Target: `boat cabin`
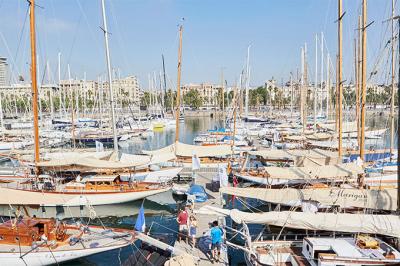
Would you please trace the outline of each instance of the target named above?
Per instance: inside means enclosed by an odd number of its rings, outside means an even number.
[[[63,224],[53,219],[22,218],[17,220],[12,219],[0,224],[0,244],[16,245],[27,246],[31,246],[33,242],[40,241],[44,239],[48,241],[61,241],[65,240],[66,236],[66,230]]]
[[[82,190],[109,190],[110,188],[114,188],[115,186],[119,186],[121,183],[122,185],[121,180],[119,175],[96,175],[92,176],[83,178],[80,182],[75,182],[71,183],[66,186],[67,189]]]
[[[309,262],[312,266],[330,266],[351,265],[358,266],[374,264],[375,265],[382,265],[392,263],[400,263],[400,253],[395,249],[386,243],[374,237],[363,235],[361,235],[355,238],[318,238],[308,237],[303,240],[302,254]]]

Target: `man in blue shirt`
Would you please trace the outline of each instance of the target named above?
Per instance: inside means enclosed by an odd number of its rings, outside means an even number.
[[[220,254],[222,239],[223,233],[222,229],[218,226],[218,221],[215,221],[211,224],[213,224],[213,226],[210,233],[211,235],[212,244],[211,247],[212,255],[211,259],[212,263],[215,259],[218,263],[220,258]]]

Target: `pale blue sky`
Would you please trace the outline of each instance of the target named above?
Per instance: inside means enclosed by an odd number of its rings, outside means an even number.
[[[178,23],[184,18],[182,82],[219,82],[221,67],[224,67],[225,77],[230,85],[237,79],[244,64],[248,44],[252,44],[250,59],[252,76],[250,85],[259,85],[273,76],[280,82],[282,78],[286,80],[291,70],[295,73],[300,64],[300,48],[306,41],[308,44],[311,76],[314,72],[314,37],[316,33],[324,32],[328,48],[333,57],[336,52],[337,36],[336,32],[337,0],[168,0],[106,0],[107,13],[109,23],[112,65],[121,70],[122,76],[133,74],[138,76],[142,85],[147,88],[148,74],[161,71],[161,53],[165,55],[167,71],[173,83],[176,83],[176,74],[178,39]],[[38,51],[40,59],[40,68],[43,72],[45,60],[49,60],[53,75],[57,78],[57,52],[62,52],[62,79],[67,77],[66,64],[69,63],[74,77],[82,78],[85,70],[89,79],[95,79],[106,70],[103,35],[99,27],[102,23],[100,0],[37,0],[37,4],[43,8],[37,8]],[[0,0],[0,55],[8,57],[11,68],[27,77],[29,54],[28,23],[21,35],[28,2],[24,0]],[[369,67],[372,68],[378,55],[382,56],[382,75],[386,70],[387,53],[383,58],[381,50],[388,37],[387,26],[381,22],[389,16],[391,0],[370,0],[368,8],[368,21],[376,21],[368,30],[368,51]],[[361,0],[343,0],[345,14],[344,20],[344,78],[350,80],[352,75],[353,53],[353,41],[357,17],[361,4]],[[17,52],[18,42],[20,46]]]

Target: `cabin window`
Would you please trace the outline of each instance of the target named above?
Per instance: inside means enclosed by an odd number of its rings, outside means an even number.
[[[5,239],[3,237],[3,236],[0,236],[0,241]]]

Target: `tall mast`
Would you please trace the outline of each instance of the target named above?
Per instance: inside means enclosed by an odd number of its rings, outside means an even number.
[[[395,15],[394,13],[395,9],[395,4],[394,0],[392,0],[392,10],[391,31],[391,57],[392,61],[391,82],[391,99],[390,120],[390,154],[393,154],[394,148],[395,127],[394,122],[395,97],[395,63],[394,42],[395,38],[394,27],[394,19],[393,19]],[[392,155],[390,158],[391,158],[392,161]]]
[[[36,68],[36,44],[35,21],[35,0],[30,0],[30,31],[31,53],[31,71],[32,93],[32,106],[33,114],[34,136],[34,155],[35,163],[38,163],[40,159],[39,148],[39,139],[38,116],[38,105],[37,107],[38,99],[37,77]]]
[[[75,139],[75,121],[74,117],[75,109],[74,105],[73,92],[71,78],[70,66],[71,65],[67,64],[68,75],[69,85],[69,89],[71,92],[72,97],[71,98],[71,134],[72,136],[73,148],[77,147],[76,146]]]
[[[317,108],[317,96],[318,84],[317,86],[318,80],[318,36],[316,33],[315,38],[315,76],[314,95],[314,130],[316,130],[316,126]]]
[[[303,132],[305,131],[305,127],[304,120],[303,116],[304,116],[304,78],[304,49],[302,46],[301,51],[301,76],[300,93],[300,118],[302,122],[303,126]]]
[[[324,70],[324,35],[322,31],[321,33],[321,65],[320,82],[320,112],[321,116],[323,112],[323,88]]]
[[[303,98],[304,96],[303,103],[303,131],[306,129],[307,125],[307,121],[308,107],[307,103],[308,89],[308,75],[307,56],[307,43],[305,43],[304,50],[304,88],[303,94],[304,92]]]
[[[250,77],[249,68],[249,61],[250,51],[251,45],[249,45],[247,49],[247,55],[246,72],[246,82],[245,87],[246,85],[245,98],[245,115],[246,119],[248,117],[248,113],[249,89],[249,81]]]
[[[177,85],[176,114],[176,129],[175,142],[178,142],[179,140],[179,127],[180,107],[180,90],[181,74],[181,70],[182,50],[182,39],[183,27],[184,26],[180,25],[179,30],[179,39],[178,58],[178,66],[177,81]]]
[[[234,125],[232,139],[232,151],[235,144],[236,127],[237,111],[237,102],[238,98],[237,91],[237,87],[235,87],[234,92],[234,94],[232,104],[234,113],[233,114],[233,119]]]
[[[366,109],[365,111],[366,93],[366,38],[366,32],[367,10],[367,2],[368,1],[364,0],[362,2],[362,12],[363,10],[362,19],[362,28],[361,26],[362,32],[362,65],[361,69],[362,73],[361,78],[361,115],[360,148],[360,156],[363,161],[365,158],[365,115]]]
[[[342,79],[342,0],[338,0],[338,60],[339,58],[338,67],[338,72],[337,70],[338,78],[338,110],[339,114],[338,121],[338,127],[339,129],[338,136],[339,134],[338,153],[340,159],[342,156],[342,96],[343,92]]]
[[[59,93],[59,115],[61,119],[62,113],[62,103],[63,99],[62,96],[61,79],[61,54],[59,51],[58,56],[58,77]]]
[[[291,119],[293,116],[293,90],[292,75],[292,71],[290,74],[290,91],[291,89],[290,98],[290,107]]]
[[[224,128],[225,126],[225,104],[224,87],[224,81],[223,68],[221,68],[221,84],[222,96],[221,94],[222,108],[223,124]]]
[[[356,109],[357,129],[357,139],[358,149],[360,146],[360,137],[361,133],[360,116],[360,106],[361,86],[361,62],[362,57],[361,53],[362,39],[362,30],[361,32],[362,17],[358,15],[358,40],[357,44],[358,48],[356,53],[357,55],[356,78],[357,83],[356,88],[356,98],[357,96],[356,103]]]
[[[105,9],[105,4],[104,0],[102,0],[102,6],[103,26],[103,30],[105,39],[106,55],[107,66],[108,74],[109,89],[111,110],[111,118],[112,128],[114,140],[114,150],[117,154],[118,150],[118,142],[116,128],[115,114],[114,105],[114,97],[112,81],[111,65],[110,60],[109,44],[108,37],[108,33],[106,16]]]
[[[50,107],[51,119],[54,119],[54,114],[53,97],[53,90],[51,86],[50,88],[49,95]],[[50,75],[50,65],[48,59],[46,64],[47,74],[47,78],[49,86],[51,84]]]
[[[330,56],[328,52],[327,56],[326,69],[327,74],[326,81],[326,116],[328,120],[329,118],[329,112],[330,94],[331,85],[330,82]]]

